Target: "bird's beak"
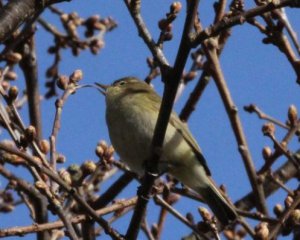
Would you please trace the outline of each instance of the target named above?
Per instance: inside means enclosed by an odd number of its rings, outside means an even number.
[[[105,96],[106,96],[106,91],[109,86],[110,85],[106,85],[99,83],[95,82],[96,87],[100,92],[101,93]]]

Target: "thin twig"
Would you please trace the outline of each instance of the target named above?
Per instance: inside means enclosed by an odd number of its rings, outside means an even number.
[[[54,221],[56,222],[52,222],[44,224],[36,224],[28,226],[20,227],[15,227],[11,228],[3,229],[0,230],[0,237],[5,237],[22,235],[36,232],[45,231],[62,228],[64,227],[64,223],[61,221]],[[135,205],[138,197],[134,197],[129,199],[116,202],[110,206],[101,209],[96,211],[96,213],[100,216],[101,216]],[[84,221],[89,218],[84,214],[82,214],[71,218],[70,220],[72,224],[74,224],[79,223]]]

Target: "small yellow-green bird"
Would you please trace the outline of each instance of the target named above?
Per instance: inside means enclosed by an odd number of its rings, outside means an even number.
[[[144,173],[145,161],[149,158],[151,149],[151,144],[158,115],[161,103],[161,98],[148,84],[134,77],[126,77],[116,81],[111,85],[95,84],[102,89],[106,99],[106,119],[111,141],[116,151],[122,160],[129,166],[131,170],[142,176]],[[205,160],[198,145],[186,125],[180,120],[175,112],[172,112],[168,125],[166,133],[159,165],[159,169],[161,173],[167,172],[186,185],[201,195],[205,201],[222,224],[226,225],[237,218],[237,214],[233,207],[224,197],[210,178],[210,173]]]

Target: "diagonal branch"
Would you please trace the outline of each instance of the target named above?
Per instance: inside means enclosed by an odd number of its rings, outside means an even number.
[[[251,157],[246,139],[244,133],[241,121],[237,113],[237,108],[234,103],[228,88],[221,69],[217,53],[217,42],[212,39],[208,39],[204,44],[204,49],[208,59],[211,64],[211,73],[214,79],[221,96],[229,118],[233,130],[235,135],[239,150],[243,160],[249,180],[256,197],[256,205],[257,209],[267,215],[267,209],[263,189],[261,185],[257,182],[257,178],[255,168]]]

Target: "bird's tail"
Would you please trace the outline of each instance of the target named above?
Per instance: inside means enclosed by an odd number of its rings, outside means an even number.
[[[207,186],[205,190],[203,188],[200,192],[200,193],[203,197],[205,201],[208,205],[214,214],[217,218],[222,224],[224,226],[228,225],[232,221],[236,220],[237,216],[238,216],[235,210],[233,205],[229,203],[213,183],[212,183]]]

